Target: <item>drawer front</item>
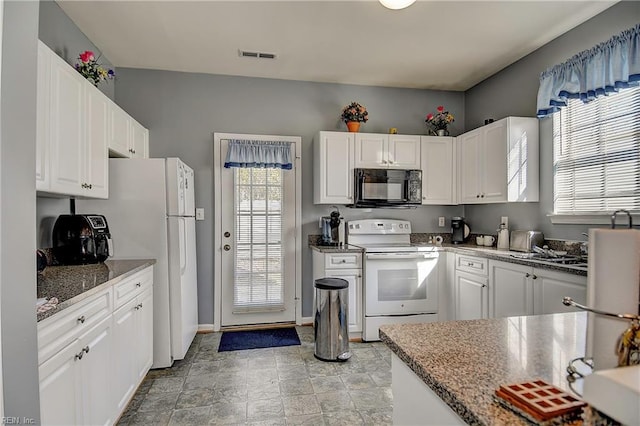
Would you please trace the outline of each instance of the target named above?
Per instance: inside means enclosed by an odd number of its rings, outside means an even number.
[[[325,268],[328,269],[346,269],[361,268],[360,263],[361,255],[358,253],[341,253],[339,254],[325,254]]]
[[[471,256],[456,254],[456,270],[463,271],[479,275],[488,276],[488,259]]]
[[[38,347],[39,365],[49,358],[100,321],[109,316],[112,311],[112,292],[110,288],[105,291],[93,296],[38,323]]]
[[[123,305],[133,298],[140,294],[143,290],[151,285],[153,281],[153,267],[149,267],[114,285],[114,305],[116,309]]]

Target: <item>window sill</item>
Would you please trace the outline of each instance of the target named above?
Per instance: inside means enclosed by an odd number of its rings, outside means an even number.
[[[577,215],[555,214],[548,214],[547,216],[550,220],[552,224],[573,224],[596,225],[611,225],[611,214],[591,214]],[[628,220],[625,214],[617,215],[616,225],[617,227],[626,228],[628,224]],[[636,224],[640,222],[640,214],[633,213],[632,217]]]

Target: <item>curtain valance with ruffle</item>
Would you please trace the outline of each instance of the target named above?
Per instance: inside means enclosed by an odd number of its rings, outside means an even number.
[[[277,168],[290,171],[293,167],[291,159],[291,142],[248,140],[229,140],[229,145],[226,158],[224,165],[225,168]]]
[[[544,117],[557,111],[562,107],[567,106],[567,99],[579,99],[588,102],[600,96],[608,94],[630,86],[637,86],[640,81],[640,24],[637,25],[588,50],[581,52],[562,64],[555,65],[542,73],[540,77],[540,85],[537,101],[537,117]]]

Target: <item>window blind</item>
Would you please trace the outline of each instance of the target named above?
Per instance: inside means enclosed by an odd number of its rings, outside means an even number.
[[[234,299],[233,313],[242,313],[280,311],[284,310],[284,281],[282,239],[283,182],[281,169],[249,168],[236,168],[234,172],[235,190],[235,219],[236,237]]]
[[[554,213],[571,215],[608,213],[620,209],[626,209],[632,212],[640,212],[640,87],[621,90],[616,94],[599,98],[586,104],[577,99],[569,101],[567,107],[553,115],[554,180]]]

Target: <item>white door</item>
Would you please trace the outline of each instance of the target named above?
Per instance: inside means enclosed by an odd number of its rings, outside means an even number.
[[[229,141],[221,138],[219,148],[220,185],[215,188],[220,191],[221,222],[218,229],[220,246],[221,284],[221,325],[225,326],[285,322],[292,322],[296,320],[295,302],[298,254],[296,250],[297,227],[296,176],[299,172],[294,160],[294,168],[290,170],[255,168],[223,168]],[[270,136],[263,140],[290,140],[295,139]],[[291,143],[292,161],[296,156],[296,143]]]

